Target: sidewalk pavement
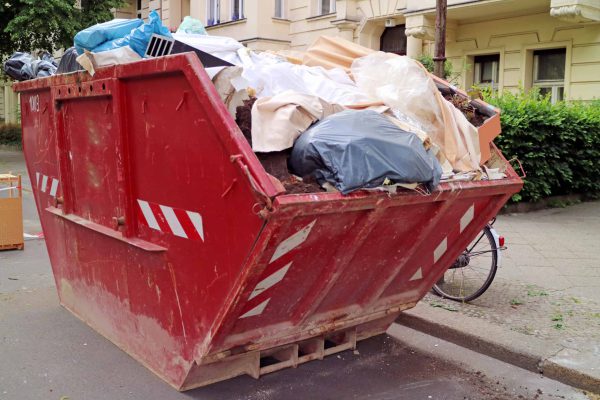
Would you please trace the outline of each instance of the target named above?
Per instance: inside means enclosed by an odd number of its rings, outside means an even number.
[[[596,393],[600,393],[600,202],[588,202],[561,209],[551,209],[525,214],[500,215],[494,227],[505,237],[508,248],[503,254],[502,264],[492,285],[484,295],[468,304],[454,302],[428,294],[419,305],[399,318],[399,323],[533,371],[538,371],[551,378]]]

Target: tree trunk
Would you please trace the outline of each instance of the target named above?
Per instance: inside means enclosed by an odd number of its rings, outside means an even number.
[[[443,79],[445,78],[444,73],[444,64],[446,59],[445,55],[446,35],[446,24],[447,4],[447,0],[436,0],[436,13],[435,36],[435,40],[434,65],[434,74]]]

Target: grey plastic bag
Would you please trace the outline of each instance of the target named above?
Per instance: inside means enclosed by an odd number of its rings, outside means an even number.
[[[31,65],[34,60],[30,53],[19,52],[15,52],[4,64],[4,72],[10,77],[18,81],[22,81],[32,79],[35,77],[32,70]]]
[[[372,110],[349,110],[329,116],[311,127],[298,138],[294,145],[289,163],[290,168],[293,173],[302,177],[313,176],[321,183],[328,182],[333,185],[344,194],[363,188],[380,187],[387,178],[396,183],[425,183],[431,191],[439,184],[442,172],[441,166],[435,157],[423,147],[423,143],[415,134],[402,130],[384,116]]]
[[[40,59],[36,59],[29,53],[16,52],[4,63],[4,70],[6,74],[17,81],[21,81],[50,76],[56,74],[57,66],[51,54],[47,52],[43,52]]]

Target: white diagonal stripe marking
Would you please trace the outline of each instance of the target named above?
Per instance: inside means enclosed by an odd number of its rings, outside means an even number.
[[[39,174],[39,172],[36,172],[36,187],[40,188],[39,187],[40,172]]]
[[[469,208],[461,218],[460,221],[460,233],[462,233],[466,227],[470,224],[474,217],[474,204],[469,207]]]
[[[42,187],[41,188],[42,192],[46,192],[46,188],[48,177],[45,175],[43,175],[42,183]]]
[[[277,271],[261,281],[257,285],[247,300],[250,300],[281,281],[284,277],[291,266],[293,262],[290,262],[282,268]]]
[[[409,280],[409,281],[413,281],[422,279],[423,277],[422,268],[419,268]]]
[[[57,179],[53,178],[52,180],[50,192],[50,196],[55,197],[56,197],[57,190],[58,184],[59,183]]]
[[[442,241],[436,248],[434,251],[434,263],[436,263],[445,253],[447,249],[447,237],[442,240]]]
[[[270,263],[276,260],[289,252],[304,242],[307,238],[316,221],[316,219],[311,222],[311,223],[283,241],[279,244],[274,253],[270,261]]]
[[[187,214],[195,228],[199,234],[202,240],[203,242],[204,240],[203,221],[201,216],[200,214],[196,212],[186,211]]]
[[[270,298],[269,298],[258,305],[241,316],[238,318],[240,319],[249,317],[262,314],[270,300]]]
[[[154,229],[157,230],[161,231],[160,227],[150,207],[148,202],[141,200],[138,199],[138,203],[143,214],[149,227]]]
[[[171,230],[173,234],[180,237],[187,238],[187,235],[183,229],[181,225],[172,208],[167,206],[159,205],[160,208],[164,215]]]

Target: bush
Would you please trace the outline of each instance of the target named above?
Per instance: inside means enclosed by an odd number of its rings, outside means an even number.
[[[19,145],[21,144],[21,126],[14,124],[0,124],[0,144]]]
[[[537,201],[545,197],[557,195],[582,194],[594,198],[600,196],[600,118],[600,100],[589,103],[577,102],[559,102],[553,105],[548,97],[541,97],[537,91],[533,90],[527,93],[523,91],[517,94],[507,93],[501,96],[486,95],[486,101],[502,109],[501,119],[502,133],[495,141],[507,159],[516,157],[522,162],[527,175],[524,188],[520,194],[513,197],[513,201]]]
[[[416,58],[430,73],[434,72],[435,63],[434,62],[432,56],[424,54]],[[453,66],[450,61],[446,60],[444,63],[444,79],[448,80],[448,79],[452,77],[453,71]]]

